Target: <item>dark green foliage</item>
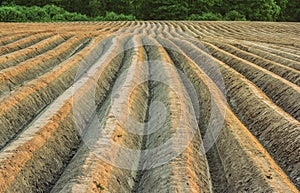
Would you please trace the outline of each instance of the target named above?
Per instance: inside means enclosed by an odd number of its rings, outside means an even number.
[[[0,1],[1,6],[1,21],[73,21],[78,20],[82,21],[89,20],[133,20],[137,19],[146,20],[228,20],[242,21],[246,20],[257,21],[300,21],[300,0],[163,0],[96,0],[40,0],[12,0]],[[30,8],[21,8],[15,5],[25,6]],[[39,7],[44,8],[41,11]]]
[[[89,20],[89,18],[83,14],[73,13],[68,12],[63,9],[53,5],[49,5],[42,7],[34,6],[30,7],[20,6],[1,6],[0,9],[0,21],[5,22],[37,22],[58,21],[85,21]]]
[[[280,7],[276,4],[274,0],[257,0],[253,1],[250,1],[248,5],[250,6],[246,9],[247,11],[248,16],[246,17],[250,20],[263,21],[276,21],[280,13]]]
[[[50,19],[52,21],[86,21],[91,20],[85,15],[74,13],[67,12],[63,14],[57,14]]]
[[[188,6],[187,2],[182,1],[178,0],[167,0],[163,1],[157,0],[154,0],[150,1],[144,1],[142,5],[141,4],[142,18],[153,20],[180,20],[185,19],[188,15]]]
[[[280,12],[278,18],[278,20],[283,21],[287,20],[286,19],[286,13],[288,12],[286,12],[288,1],[289,0],[275,0],[276,4],[280,7]],[[300,0],[299,3],[300,5]]]
[[[15,7],[12,7],[4,6],[0,8],[0,21],[11,22],[21,22],[25,20],[25,16],[23,12],[19,10]]]
[[[98,20],[103,21],[132,21],[137,19],[135,17],[131,15],[117,14],[114,12],[107,12],[105,17],[100,17],[100,20],[98,17]]]
[[[193,14],[186,19],[189,20],[198,20],[211,21],[215,21],[222,20],[222,15],[218,13],[216,14],[209,12],[205,13],[204,13],[201,15]]]
[[[22,9],[22,14],[23,12],[26,19],[24,20],[29,21],[49,21],[50,18],[48,12],[47,14],[46,10],[36,6],[32,6],[34,7],[23,8],[19,8]]]
[[[224,18],[224,20],[231,21],[246,21],[246,19],[245,15],[242,14],[237,11],[233,10],[234,11],[231,11],[227,13],[226,14]]]
[[[58,14],[64,14],[65,12],[66,11],[62,8],[58,7],[54,5],[47,5],[43,7],[46,12],[47,12],[50,17],[51,18]]]
[[[287,21],[300,22],[300,0],[294,0],[290,1],[292,0],[288,1],[288,2],[286,6],[285,15],[284,13],[285,17],[285,18]]]
[[[191,0],[189,4],[189,13],[190,15],[194,14],[201,15],[204,13],[211,12],[219,12],[221,4],[222,4],[222,0]]]

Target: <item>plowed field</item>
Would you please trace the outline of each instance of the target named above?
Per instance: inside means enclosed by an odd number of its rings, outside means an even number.
[[[114,22],[32,23],[25,24],[9,23],[0,23],[0,192],[22,193],[41,192],[65,193],[106,192],[120,193],[131,192],[156,193],[179,192],[189,193],[194,192],[282,192],[300,192],[300,23],[232,22],[138,21],[133,22]]]

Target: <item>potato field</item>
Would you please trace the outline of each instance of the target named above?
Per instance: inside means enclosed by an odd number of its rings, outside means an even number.
[[[300,23],[155,21],[112,22],[34,23],[0,23],[0,192],[19,193],[41,192],[80,193],[90,192],[135,193],[164,193],[171,192],[182,193],[213,192],[217,193],[254,192],[300,192]]]

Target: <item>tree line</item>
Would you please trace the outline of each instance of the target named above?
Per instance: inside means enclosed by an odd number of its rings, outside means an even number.
[[[165,1],[157,0],[71,0],[16,0],[8,0],[4,2],[0,0],[1,5],[16,5],[29,7],[36,6],[43,7],[49,5],[54,5],[62,8],[68,12],[81,14],[87,16],[87,18],[100,18],[104,19],[109,14],[115,14],[114,17],[122,16],[124,20],[138,19],[139,20],[239,20],[262,21],[300,21],[300,0],[163,0]],[[130,16],[127,18],[124,16]]]

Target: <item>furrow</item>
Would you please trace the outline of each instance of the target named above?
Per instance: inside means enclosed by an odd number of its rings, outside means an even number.
[[[144,49],[136,36],[135,37],[127,43],[134,45],[125,50],[123,64],[121,71],[115,83],[111,93],[95,115],[94,122],[88,127],[83,139],[83,143],[79,150],[51,192],[99,192],[103,191],[112,192],[129,192],[133,189],[137,176],[137,172],[139,164],[140,152],[142,141],[142,136],[137,134],[144,131],[143,125],[146,114],[148,97],[147,70],[148,66],[142,63],[146,58]],[[136,122],[139,125],[132,124]]]
[[[50,104],[62,93],[75,82],[77,78],[97,60],[105,50],[104,44],[98,42],[103,39],[103,37],[99,37],[92,41],[90,46],[81,51],[80,53],[57,66],[52,70],[40,77],[29,82],[12,93],[1,98],[0,99],[0,123],[1,128],[0,143],[0,150],[18,133],[28,126],[31,120]]]
[[[253,48],[245,44],[235,43],[232,45],[238,48],[247,52],[249,52],[259,56],[266,59],[271,60],[273,61],[284,65],[295,69],[299,71],[300,71],[300,63],[295,61],[284,58],[280,56],[274,55],[276,54],[269,53],[265,51],[259,49]]]
[[[9,44],[17,41],[30,36],[33,34],[27,33],[17,33],[15,34],[11,34],[7,36],[3,37],[0,38],[0,46],[5,46]]]
[[[294,48],[296,47],[283,46],[279,46],[271,44],[272,45],[268,45],[269,47],[279,50],[289,53],[295,54],[296,55],[300,55],[300,49]]]
[[[267,52],[270,53],[280,56],[284,58],[286,58],[290,60],[294,60],[295,61],[300,62],[300,56],[297,55],[289,52],[283,51],[273,48],[269,46],[265,46],[261,44],[257,45],[259,44],[251,44],[251,46],[256,48]]]
[[[57,65],[75,54],[87,45],[90,39],[86,37],[74,37],[68,40],[55,48],[44,53],[34,58],[22,62],[16,66],[10,67],[0,71],[0,97],[6,92],[11,92],[16,87],[41,75],[52,69]]]
[[[91,109],[94,108],[93,104],[103,100],[108,93],[107,93],[121,64],[123,55],[120,51],[120,45],[115,38],[113,44],[103,56],[97,57],[99,47],[94,47],[95,51],[92,55],[88,56],[92,58],[98,58],[90,70],[70,88],[68,89],[47,108],[46,111],[31,124],[26,131],[21,134],[18,139],[7,146],[0,154],[0,192],[50,192],[49,188],[55,183],[57,175],[59,175],[75,152],[81,140],[81,136],[84,129],[84,125],[89,121]],[[98,92],[95,96],[95,101],[87,101],[86,99],[94,94],[93,89],[95,85]],[[98,77],[98,79],[93,79],[93,77]],[[80,116],[76,115],[80,112]]]
[[[212,42],[212,44],[225,51],[243,59],[253,63],[270,71],[295,84],[300,87],[300,71],[298,71],[292,68],[283,65],[261,57],[254,54],[249,53],[235,47],[228,44],[220,43],[216,42]]]
[[[17,65],[19,63],[24,61],[35,57],[58,46],[60,44],[70,38],[70,36],[66,36],[66,37],[58,35],[55,35],[27,48],[24,49],[19,51],[10,53],[5,55],[0,56],[0,70],[13,66]]]
[[[216,58],[222,61],[231,67],[251,81],[256,85],[263,91],[264,91],[269,98],[276,104],[300,122],[300,87],[297,86],[291,83],[277,75],[267,70],[253,64],[247,61],[222,50],[213,45],[209,43],[203,42],[203,44],[207,47],[209,52]]]
[[[149,170],[144,171],[139,183],[139,187],[136,192],[212,192],[207,161],[203,150],[203,146],[192,105],[188,95],[173,63],[161,45],[151,38],[145,37],[142,44],[146,45],[147,54],[149,59],[150,73],[150,79],[153,80],[151,93],[152,98],[150,103],[160,102],[164,104],[164,111],[158,107],[150,109],[148,120],[154,119],[153,123],[147,128],[148,132],[155,131],[147,136],[145,147],[151,151],[145,153],[143,160],[143,164],[144,168],[151,166]]]
[[[10,53],[13,52],[20,50],[33,45],[45,39],[50,37],[52,35],[49,33],[44,33],[40,34],[36,34],[20,40],[9,44],[4,46],[0,47],[0,55],[5,55]]]
[[[183,42],[175,40],[176,44],[180,44],[184,48],[184,52],[190,57],[196,56],[200,61],[196,63],[202,66],[199,67],[206,69],[206,67],[202,62],[209,61],[213,62],[208,65],[217,65],[220,69],[226,88],[227,95],[226,96],[229,104],[233,111],[242,122],[260,142],[278,164],[299,189],[299,183],[297,180],[300,171],[298,165],[299,162],[300,148],[299,136],[300,132],[300,123],[277,106],[262,92],[252,83],[234,70],[220,61],[213,58],[205,52],[200,50],[199,48]],[[211,74],[210,77],[214,77]]]

